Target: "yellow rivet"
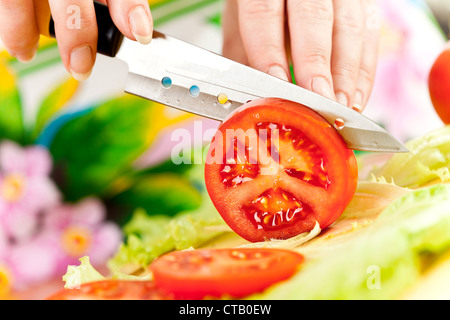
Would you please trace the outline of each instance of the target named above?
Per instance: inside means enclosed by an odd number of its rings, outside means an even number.
[[[226,104],[224,103],[228,102],[228,96],[226,94],[222,93],[220,93],[217,98],[218,102],[221,104]]]

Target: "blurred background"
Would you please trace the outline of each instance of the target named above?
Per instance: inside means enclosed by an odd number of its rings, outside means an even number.
[[[22,64],[0,49],[0,297],[8,295],[11,291],[24,292],[61,277],[69,264],[78,264],[78,258],[89,254],[93,265],[101,267],[117,250],[123,238],[123,226],[138,209],[149,215],[158,214],[172,216],[180,212],[199,209],[206,199],[201,166],[186,164],[176,165],[169,159],[173,148],[180,141],[172,141],[171,134],[176,127],[193,131],[194,120],[202,120],[204,130],[217,127],[218,123],[168,108],[159,104],[124,94],[123,89],[126,76],[126,66],[106,57],[99,56],[91,78],[83,83],[76,82],[64,69],[54,40],[43,37],[37,57],[32,63]],[[443,126],[430,101],[427,84],[429,69],[448,41],[450,5],[449,0],[379,0],[382,16],[382,39],[377,78],[371,99],[364,114],[378,122],[400,140],[405,141]],[[223,0],[150,0],[155,29],[220,54],[222,43],[221,17]],[[201,145],[205,141],[190,141],[190,146]]]

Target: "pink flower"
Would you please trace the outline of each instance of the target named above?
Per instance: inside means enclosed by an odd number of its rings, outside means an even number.
[[[12,283],[15,289],[19,290],[48,281],[56,276],[59,257],[59,251],[55,250],[55,246],[51,238],[44,234],[39,234],[29,241],[25,241],[15,245],[10,246],[8,255],[6,259],[6,264],[12,276]]]
[[[441,122],[434,111],[429,96],[427,79],[429,71],[437,55],[442,51],[445,41],[440,32],[428,16],[426,11],[416,1],[402,0],[379,0],[382,15],[381,42],[381,52],[373,92],[364,114],[385,126],[387,130],[400,140],[405,141],[442,126]]]
[[[55,247],[60,253],[58,265],[58,270],[65,271],[68,264],[77,264],[79,258],[88,255],[93,265],[102,265],[115,253],[122,239],[122,234],[120,228],[115,224],[111,222],[105,221],[106,214],[106,210],[102,202],[95,198],[86,198],[78,203],[71,205],[63,205],[47,210],[45,213],[43,224],[43,230],[49,238],[53,239]]]
[[[9,244],[8,241],[6,234],[3,229],[1,225],[0,226],[0,266],[5,258],[7,256]]]
[[[51,180],[49,176],[52,166],[52,159],[50,154],[47,149],[39,146],[34,146],[23,148],[13,142],[5,141],[0,144],[0,224],[2,225],[7,236],[18,240],[22,240],[27,236],[31,234],[36,225],[36,217],[43,210],[53,206],[60,202],[60,194],[54,183]]]
[[[41,227],[40,232],[31,239],[10,247],[6,262],[13,276],[15,289],[21,289],[56,278],[60,278],[66,271],[68,265],[79,264],[79,258],[88,255],[93,266],[103,266],[116,251],[122,239],[122,235],[118,226],[114,223],[105,221],[106,211],[101,201],[95,198],[87,198],[76,204],[60,205],[45,211],[40,222]]]

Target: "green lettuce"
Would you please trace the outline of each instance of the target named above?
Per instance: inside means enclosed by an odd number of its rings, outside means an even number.
[[[387,181],[391,181],[400,186],[412,188],[420,187],[435,181],[442,182],[450,181],[450,126],[445,126],[418,138],[407,142],[406,145],[410,152],[396,154],[389,159],[383,166],[373,171],[372,174],[377,178],[384,177]]]
[[[321,255],[316,250],[315,255],[305,254],[305,263],[299,272],[292,278],[250,298],[265,299],[397,299],[420,278],[422,269],[421,258],[426,254],[439,254],[450,247],[450,185],[439,184],[409,192],[388,205],[374,222],[362,230],[350,234],[339,239],[335,238],[331,239]],[[297,250],[302,253],[308,253],[308,245]]]
[[[437,184],[432,186],[406,192],[392,202],[368,225],[330,237],[317,238],[295,249],[305,255],[305,262],[299,271],[290,279],[275,285],[264,292],[250,296],[249,299],[398,299],[421,278],[424,266],[423,258],[432,255],[439,255],[450,248],[450,184]],[[149,280],[151,276],[146,269],[153,259],[164,252],[196,247],[227,230],[219,216],[214,219],[215,213],[208,208],[210,204],[205,204],[204,210],[181,214],[175,217],[149,217],[143,212],[137,212],[125,229],[130,235],[128,241],[111,261],[112,278]],[[105,279],[89,263],[88,258],[81,258],[81,265],[77,267],[69,267],[68,272],[64,277],[68,287],[73,287],[85,282]],[[145,272],[131,272],[143,267]],[[388,189],[394,186],[385,185]]]
[[[142,210],[137,210],[130,221],[124,226],[123,230],[127,238],[126,242],[122,244],[117,253],[108,263],[109,268],[113,270],[127,270],[131,268],[139,269],[140,268],[145,270],[154,259],[164,253],[174,250],[181,250],[198,247],[209,240],[229,230],[225,223],[213,205],[206,193],[203,197],[201,207],[191,211],[182,212],[173,217],[163,216],[149,216]]]
[[[138,275],[129,274],[118,270],[112,270],[112,273],[106,277],[96,270],[92,265],[88,256],[85,256],[79,259],[81,263],[77,266],[73,265],[69,265],[66,273],[62,278],[65,283],[64,288],[69,289],[74,289],[79,288],[82,284],[92,282],[110,279],[129,280],[139,280],[143,281],[152,279],[150,272],[145,272]]]
[[[78,260],[82,263],[78,266],[69,265],[66,273],[63,277],[63,281],[65,281],[65,288],[68,289],[78,288],[82,284],[88,282],[103,280],[106,278],[98,272],[91,264],[88,256],[84,256]]]

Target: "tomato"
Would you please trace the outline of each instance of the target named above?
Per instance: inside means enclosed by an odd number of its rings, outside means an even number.
[[[154,282],[150,281],[111,280],[105,280],[90,282],[81,285],[80,288],[69,289],[65,289],[49,297],[48,300],[166,300],[171,299],[171,295],[164,294],[157,288],[155,286]]]
[[[431,69],[429,76],[429,90],[431,99],[434,107],[437,113],[441,119],[445,124],[450,124],[450,43],[448,48],[441,53],[434,63]]]
[[[278,249],[233,248],[235,249],[204,249],[177,251],[166,254],[155,260],[150,266],[156,284],[162,290],[173,295],[177,299],[202,299],[206,297],[213,297],[217,298],[224,297],[240,298],[263,290],[275,283],[289,278],[296,272],[303,261],[303,256],[293,251]]]
[[[317,220],[323,230],[340,216],[355,193],[358,175],[356,159],[353,152],[349,150],[337,130],[318,114],[312,110],[295,102],[273,98],[253,100],[238,109],[220,125],[211,143],[206,160],[205,171],[205,179],[207,190],[214,205],[225,221],[237,234],[251,242],[262,241],[269,239],[285,239],[312,230]]]

